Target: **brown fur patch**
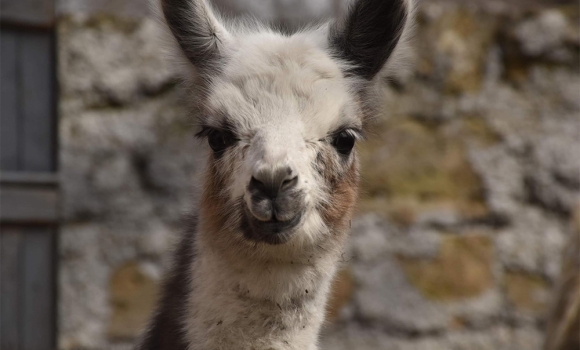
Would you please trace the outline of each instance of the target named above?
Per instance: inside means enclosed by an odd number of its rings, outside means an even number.
[[[227,191],[228,178],[223,174],[231,174],[231,171],[218,171],[218,167],[224,167],[229,168],[229,164],[224,164],[228,159],[217,160],[213,154],[209,154],[208,165],[206,172],[200,206],[201,217],[205,220],[199,224],[203,225],[200,232],[203,234],[211,234],[213,238],[208,241],[217,248],[224,249],[227,247],[227,243],[220,248],[221,241],[228,238],[224,235],[228,225],[232,223],[238,214],[236,212],[236,205],[230,203]]]
[[[321,204],[317,208],[325,224],[333,235],[333,239],[326,239],[311,247],[300,247],[299,251],[292,248],[288,251],[285,244],[279,247],[271,246],[264,251],[257,242],[250,241],[241,234],[242,217],[243,213],[240,209],[243,204],[236,200],[232,201],[227,190],[232,177],[235,173],[231,168],[230,157],[235,157],[240,155],[230,154],[218,160],[210,154],[200,206],[200,243],[234,264],[240,264],[240,259],[244,260],[249,257],[254,260],[275,258],[280,261],[291,260],[298,263],[303,258],[308,261],[308,255],[319,249],[338,252],[347,237],[349,223],[352,217],[358,193],[359,181],[359,167],[356,153],[351,154],[349,159],[339,156],[334,148],[330,145],[326,145],[320,152],[316,162],[316,169],[321,176],[327,193],[328,202]],[[232,248],[238,253],[232,255]]]
[[[347,169],[340,169],[344,165],[335,160],[334,150],[329,148],[321,152],[317,160],[319,164],[319,171],[325,180],[330,197],[329,203],[321,207],[322,215],[325,222],[331,230],[341,232],[347,227],[352,216],[358,193],[359,179],[359,168],[356,153],[351,154],[352,159]]]

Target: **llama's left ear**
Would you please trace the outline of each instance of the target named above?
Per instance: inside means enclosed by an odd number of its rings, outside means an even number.
[[[368,80],[373,79],[385,65],[396,49],[405,30],[412,10],[412,0],[355,0],[345,17],[331,24],[329,32],[329,43],[331,47],[339,57],[354,65],[349,71]]]

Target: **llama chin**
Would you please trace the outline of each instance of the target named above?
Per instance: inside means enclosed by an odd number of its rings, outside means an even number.
[[[401,47],[409,33],[413,9],[410,0],[355,0],[345,17],[289,35],[280,33],[261,25],[227,24],[218,17],[205,0],[161,0],[164,17],[188,68],[183,78],[196,105],[200,130],[197,136],[207,144],[207,164],[198,216],[176,251],[174,268],[168,273],[159,306],[138,348],[143,350],[192,349],[315,350],[331,282],[347,237],[359,187],[359,167],[355,145],[363,138],[369,119],[373,117],[373,93],[382,74],[393,70],[403,51]]]

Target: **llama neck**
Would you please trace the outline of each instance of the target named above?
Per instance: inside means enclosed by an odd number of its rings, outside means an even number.
[[[192,292],[189,300],[190,312],[187,323],[188,337],[194,348],[205,350],[221,349],[292,350],[316,350],[319,330],[324,319],[325,307],[332,278],[335,272],[337,257],[329,253],[319,254],[303,261],[278,262],[248,256],[225,250],[217,251],[204,241],[204,237],[211,237],[200,232],[198,242],[198,253],[193,267]]]

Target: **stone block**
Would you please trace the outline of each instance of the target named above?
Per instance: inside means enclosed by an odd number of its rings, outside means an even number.
[[[432,260],[420,259],[412,259],[402,256],[398,256],[398,261],[410,282],[427,298],[440,301],[446,301],[476,297],[494,286],[492,267],[494,256],[493,242],[489,237],[478,235],[464,235],[462,236],[449,236],[442,239],[439,256]]]
[[[481,87],[485,70],[486,56],[496,34],[498,23],[497,19],[482,12],[464,7],[448,7],[438,11],[433,8],[442,5],[434,4],[432,8],[425,7],[430,11],[424,14],[423,20],[428,25],[420,26],[418,30],[421,35],[430,39],[421,43],[424,47],[418,51],[419,57],[419,72],[442,82],[444,91],[453,94],[460,94],[478,91]]]
[[[465,143],[462,138],[470,133],[459,133],[456,128],[433,126],[428,123],[408,118],[399,118],[384,122],[375,130],[380,136],[370,140],[360,147],[363,178],[363,192],[361,210],[381,213],[403,226],[408,226],[416,221],[423,212],[439,211],[455,217],[470,218],[485,216],[487,212],[483,196],[483,189],[480,179],[473,169],[467,156]]]
[[[146,267],[137,262],[128,262],[113,272],[110,283],[110,294],[112,311],[108,329],[108,337],[116,341],[123,340],[130,340],[134,339],[143,331],[152,312],[155,303],[157,299],[158,289],[158,281],[147,271]]]
[[[550,285],[540,276],[535,276],[530,274],[513,272],[508,272],[504,277],[503,283],[506,290],[507,298],[510,303],[518,309],[525,312],[532,312],[538,314],[542,314],[546,312],[549,301],[550,291]]]

